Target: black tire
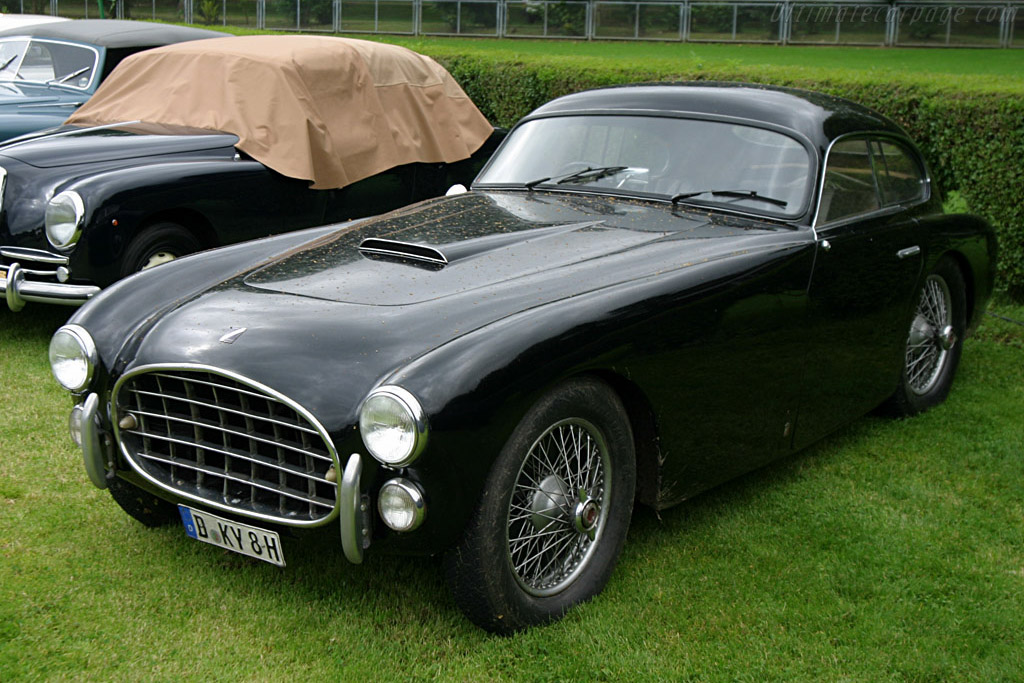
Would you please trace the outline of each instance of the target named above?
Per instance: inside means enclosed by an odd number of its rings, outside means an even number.
[[[917,297],[905,347],[904,360],[897,389],[883,407],[883,411],[895,416],[910,416],[918,414],[943,402],[951,389],[960,360],[966,327],[966,289],[963,274],[953,259],[943,258],[927,277]]]
[[[481,500],[461,542],[445,555],[445,574],[456,603],[471,621],[488,631],[505,634],[560,618],[568,609],[597,595],[608,581],[626,537],[633,506],[636,472],[632,431],[625,410],[613,390],[595,379],[583,378],[568,381],[548,393],[529,410],[502,449],[487,478]],[[575,450],[587,459],[564,459],[555,466],[542,454],[542,448],[571,450],[563,439],[570,436],[588,437],[587,448]],[[538,532],[545,534],[544,540],[528,539]]]
[[[180,517],[177,506],[141,489],[134,485],[116,476],[108,479],[108,489],[115,502],[129,515],[147,527],[154,528],[180,522]]]
[[[125,251],[121,268],[121,277],[126,277],[153,265],[152,261],[160,255],[165,255],[169,261],[201,250],[202,246],[193,234],[179,224],[168,222],[161,222],[152,225],[142,230],[130,243]]]

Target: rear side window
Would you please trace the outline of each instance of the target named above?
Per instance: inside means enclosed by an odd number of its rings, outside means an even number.
[[[883,206],[912,202],[923,198],[925,190],[925,180],[923,171],[913,155],[901,145],[887,140],[878,140],[871,143]]]
[[[876,210],[880,207],[872,166],[870,152],[867,141],[863,139],[852,139],[837,142],[829,152],[819,213],[821,222],[828,222]]]
[[[924,171],[915,154],[898,142],[888,139],[853,138],[839,141],[829,151],[818,215],[818,223],[825,223],[872,212],[884,207],[915,202],[924,198],[926,191],[926,179]]]

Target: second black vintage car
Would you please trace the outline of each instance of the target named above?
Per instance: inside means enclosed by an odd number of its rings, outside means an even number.
[[[31,302],[78,305],[119,278],[194,251],[263,236],[382,212],[442,193],[455,182],[469,183],[493,149],[499,136],[445,70],[433,60],[401,47],[343,38],[303,36],[245,36],[181,43],[133,55],[125,60],[63,128],[17,139],[0,148],[0,293],[13,311]]]
[[[70,420],[90,478],[132,516],[149,525],[176,522],[193,538],[280,565],[303,535],[326,534],[356,564],[369,552],[444,553],[447,578],[459,607],[481,627],[503,633],[551,619],[602,590],[622,549],[635,499],[661,509],[807,445],[883,403],[893,414],[912,415],[942,402],[951,388],[963,345],[992,292],[995,242],[989,225],[969,215],[945,215],[920,152],[894,122],[848,101],[807,92],[737,85],[651,85],[605,89],[564,97],[538,109],[515,127],[468,193],[433,200],[379,217],[255,242],[190,257],[119,283],[85,306],[53,337],[50,352],[54,375],[78,399]]]

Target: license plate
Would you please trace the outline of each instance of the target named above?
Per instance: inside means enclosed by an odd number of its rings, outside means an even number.
[[[182,505],[178,505],[179,510],[187,535],[198,540],[279,566],[285,566],[279,535],[275,532],[246,525]]]

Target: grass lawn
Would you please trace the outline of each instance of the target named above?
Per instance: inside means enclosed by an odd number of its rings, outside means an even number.
[[[604,593],[557,624],[500,640],[472,627],[450,602],[436,560],[369,555],[364,566],[347,565],[338,547],[286,546],[289,566],[283,570],[192,541],[177,527],[148,531],[121,512],[105,492],[91,487],[64,427],[70,401],[50,377],[46,359],[47,340],[69,311],[30,304],[20,315],[0,310],[0,383],[5,390],[0,429],[0,679],[32,679],[282,680],[367,678],[485,680],[943,680],[1012,681],[1024,675],[1024,419],[1024,327],[991,317],[966,347],[957,383],[948,403],[918,418],[902,421],[865,417],[820,444],[659,515],[639,508],[620,565]],[[1024,306],[995,308],[1005,316],[1024,321]]]

